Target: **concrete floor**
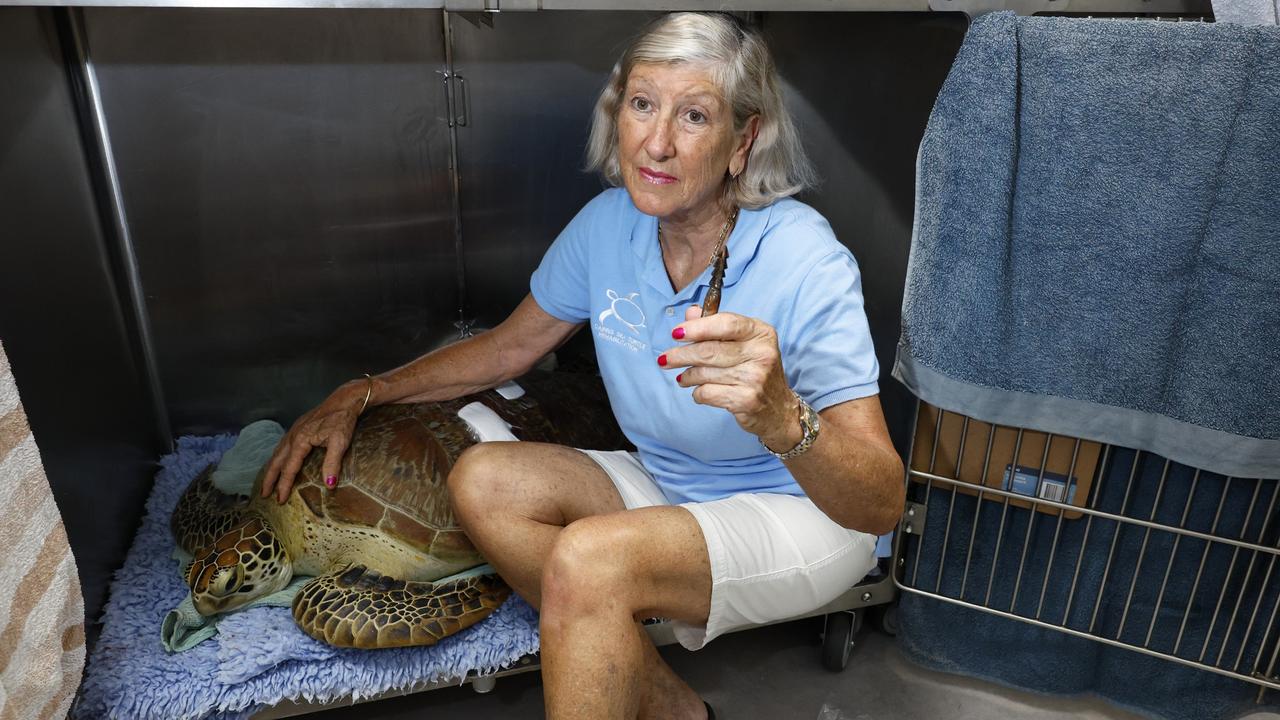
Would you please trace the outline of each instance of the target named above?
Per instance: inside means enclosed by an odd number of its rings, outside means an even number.
[[[822,619],[811,619],[745,631],[721,637],[696,654],[675,645],[661,648],[672,667],[712,704],[721,720],[793,719],[840,720],[908,720],[942,718],[949,720],[1129,720],[1141,717],[1107,705],[1096,698],[1058,698],[1016,691],[983,682],[920,669],[904,660],[893,639],[866,625],[862,628],[848,668],[842,674],[831,673],[821,668],[819,636]],[[435,720],[533,719],[543,717],[542,692],[537,672],[500,678],[494,691],[481,696],[469,686],[432,691],[308,715],[319,720],[402,720],[428,718]]]

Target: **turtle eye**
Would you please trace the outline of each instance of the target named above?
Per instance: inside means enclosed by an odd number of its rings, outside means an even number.
[[[219,571],[210,582],[209,593],[217,597],[224,597],[235,593],[244,584],[244,567],[238,563],[232,567]]]

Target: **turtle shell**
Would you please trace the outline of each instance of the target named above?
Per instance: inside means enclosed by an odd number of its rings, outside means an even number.
[[[311,513],[347,525],[369,527],[421,551],[448,562],[483,562],[478,552],[460,528],[451,509],[445,480],[456,459],[477,440],[469,427],[456,413],[469,402],[483,402],[513,427],[512,431],[520,440],[563,444],[573,447],[608,450],[629,447],[615,421],[599,378],[586,374],[538,373],[519,379],[527,394],[510,401],[492,390],[444,402],[386,405],[371,409],[359,421],[343,463],[340,483],[334,490],[325,489],[322,477],[323,447],[310,452],[297,478],[295,489]]]
[[[344,525],[368,527],[418,550],[447,561],[480,562],[478,553],[461,531],[451,510],[445,481],[455,459],[475,441],[465,423],[436,404],[400,405],[376,407],[360,419],[344,459],[337,488],[328,491],[322,480],[323,447],[310,452],[298,475],[294,490],[312,514]]]

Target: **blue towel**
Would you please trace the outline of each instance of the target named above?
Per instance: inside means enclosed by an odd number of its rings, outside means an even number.
[[[244,719],[262,707],[291,697],[322,701],[351,696],[362,698],[423,682],[463,677],[468,671],[490,672],[538,649],[537,612],[515,595],[484,621],[431,647],[376,650],[339,649],[313,640],[298,630],[287,607],[256,607],[228,615],[219,622],[216,636],[180,654],[166,653],[160,638],[161,619],[188,593],[170,557],[174,544],[168,528],[170,514],[189,481],[233,445],[232,435],[209,438],[181,437],[176,453],[163,457],[144,519],[122,569],[117,572],[104,613],[102,633],[90,657],[73,717],[89,720],[191,720],[209,717]]]
[[[918,156],[916,212],[895,375],[926,402],[986,420],[1140,448],[1207,470],[1245,477],[1274,476],[1280,471],[1280,66],[1280,28],[1194,23],[1025,17],[999,12],[975,20],[935,104]]]

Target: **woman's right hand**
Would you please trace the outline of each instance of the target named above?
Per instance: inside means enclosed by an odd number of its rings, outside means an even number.
[[[331,488],[336,485],[343,457],[348,447],[368,389],[370,380],[362,379],[349,382],[341,386],[320,404],[299,418],[278,444],[269,463],[262,483],[261,496],[266,498],[274,491],[281,505],[288,499],[296,476],[308,454],[316,447],[326,447],[322,470],[326,484]]]

